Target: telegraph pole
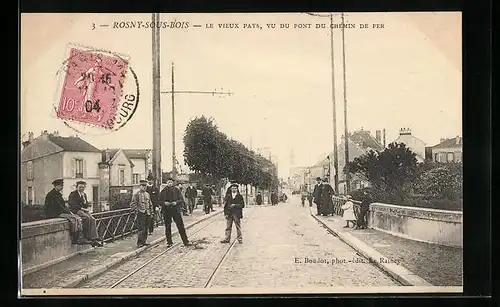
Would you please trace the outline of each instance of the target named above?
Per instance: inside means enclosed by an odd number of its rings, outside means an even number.
[[[161,159],[161,115],[160,92],[160,29],[157,27],[152,27],[152,60],[153,68],[152,72],[153,88],[153,100],[152,113],[153,123],[153,141],[152,164],[152,171],[155,181],[155,187],[160,188],[162,182]],[[152,13],[152,21],[154,25],[159,19],[159,13]]]
[[[342,33],[343,67],[343,86],[344,108],[344,124],[345,146],[345,160],[346,166],[349,162],[349,146],[348,148],[349,140],[348,134],[347,117],[347,108],[346,85],[346,74],[345,45],[344,22],[344,13],[341,14],[342,22],[342,30],[341,28]],[[350,193],[350,175],[349,168],[345,167],[346,181],[346,194]]]
[[[322,17],[330,17],[330,55],[331,59],[332,89],[332,106],[333,128],[333,161],[335,173],[334,174],[334,187],[335,193],[338,193],[338,152],[337,137],[336,104],[335,77],[334,52],[334,47],[333,24],[333,14],[331,13],[328,15],[323,15],[310,13],[306,13],[313,16]]]
[[[220,91],[215,90],[211,91],[203,91],[185,90],[177,91],[175,90],[174,73],[174,64],[172,61],[171,91],[162,91],[161,94],[171,94],[172,107],[172,176],[175,180],[177,175],[176,162],[177,162],[175,152],[176,148],[175,137],[175,98],[175,94],[211,94],[212,96],[219,95],[222,97],[226,95],[230,96],[234,94],[230,92],[223,92],[221,87]]]
[[[338,194],[338,163],[337,140],[337,134],[336,111],[336,99],[335,90],[334,55],[334,48],[333,25],[333,15],[334,14],[330,13],[330,31],[331,53],[331,60],[332,82],[332,94],[333,116],[333,133],[334,155],[334,185],[335,193]]]

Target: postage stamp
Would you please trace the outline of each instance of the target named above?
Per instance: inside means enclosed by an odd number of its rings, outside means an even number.
[[[116,53],[79,46],[71,45],[68,49],[68,55],[63,64],[61,85],[56,112],[57,118],[67,121],[108,130],[116,130],[122,127],[131,118],[137,106],[138,98],[138,84],[136,76],[129,64],[129,60],[126,56]],[[131,85],[126,87],[128,76],[132,75],[132,82],[127,82]]]

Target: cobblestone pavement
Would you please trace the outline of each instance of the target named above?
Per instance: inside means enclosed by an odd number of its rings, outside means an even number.
[[[329,217],[319,217],[333,227],[349,233],[370,246],[388,258],[394,260],[399,259],[401,265],[430,283],[435,286],[463,286],[463,248],[451,247],[416,241],[391,235],[374,229],[356,230],[352,228],[342,228],[346,223],[339,217],[327,216]]]
[[[185,248],[182,244],[171,249],[117,286],[117,288],[158,288],[181,287],[192,287],[203,288],[211,273],[215,268],[221,256],[228,247],[218,242],[223,238],[225,223],[224,215],[219,215],[200,225],[196,225],[187,232],[189,240],[193,245]],[[166,241],[146,251],[136,257],[82,284],[79,288],[108,288],[127,274],[166,249]],[[181,240],[177,234],[174,238],[174,243]]]
[[[341,286],[398,286],[399,284],[359,255],[351,248],[332,235],[309,216],[308,208],[301,208],[299,199],[292,199],[287,203],[281,203],[277,206],[259,206],[246,208],[242,225],[243,231],[243,244],[234,245],[212,280],[211,287],[244,287],[311,288]],[[203,288],[214,271],[230,245],[218,242],[223,238],[225,223],[223,216],[218,216],[205,228],[190,238],[194,245],[190,247],[180,246],[168,251],[118,286],[122,288]],[[160,245],[82,285],[85,288],[106,288],[162,250],[166,245]]]
[[[97,266],[102,265],[121,257],[125,254],[132,252],[136,250],[136,246],[137,234],[132,234],[115,242],[109,243],[101,248],[96,248],[86,253],[78,255],[59,263],[22,277],[22,286],[24,289],[47,288],[58,288],[70,279],[87,274],[93,270]],[[205,217],[201,209],[197,209],[192,215],[183,217],[185,225],[189,225]],[[159,238],[164,237],[164,227],[161,226],[154,229],[153,235],[148,235],[148,242],[151,242]],[[175,242],[179,242],[180,238],[175,233],[174,238]],[[194,226],[193,229],[205,224],[205,221],[199,224]],[[172,226],[172,232],[176,231],[175,222]],[[216,210],[221,211],[217,207]]]
[[[299,198],[293,197],[286,203],[258,208],[245,226],[243,236],[244,243],[233,248],[216,275],[211,287],[250,287],[305,288],[334,287],[399,286],[400,284],[371,264],[354,250],[331,234],[310,217],[308,207],[301,207]]]

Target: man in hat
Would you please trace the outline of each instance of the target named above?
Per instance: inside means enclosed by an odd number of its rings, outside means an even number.
[[[138,248],[149,244],[147,243],[148,227],[151,223],[152,215],[154,211],[153,205],[149,193],[146,191],[147,187],[147,180],[140,180],[140,190],[133,195],[130,205],[132,211],[136,212],[137,216],[138,233],[137,244]]]
[[[169,247],[173,245],[172,239],[171,228],[172,218],[176,224],[178,231],[185,246],[191,245],[188,240],[183,222],[180,205],[181,207],[182,196],[180,190],[174,186],[174,182],[172,178],[167,178],[166,186],[160,193],[159,200],[162,205],[162,209],[165,226],[165,233],[167,241],[167,246]]]
[[[153,210],[148,227],[149,233],[149,234],[153,234],[154,226],[158,226],[158,218],[157,214],[159,203],[158,205],[159,192],[159,188],[154,187],[154,182],[153,178],[149,178],[147,182],[146,192],[148,193],[151,201],[152,202]]]
[[[84,240],[83,235],[82,219],[77,215],[72,213],[66,205],[62,195],[62,192],[64,184],[63,179],[57,179],[52,182],[54,188],[46,194],[44,206],[46,218],[56,218],[58,217],[67,219],[70,223],[70,229],[72,236],[72,242],[75,244],[85,244],[89,243]]]
[[[213,191],[209,184],[205,184],[205,186],[202,191],[203,199],[204,210],[206,214],[208,214],[212,211],[214,211],[212,207],[212,199]]]
[[[185,197],[187,201],[188,205],[188,210],[191,215],[193,211],[196,203],[196,199],[198,195],[197,193],[197,189],[193,186],[193,183],[190,183],[185,192]]]
[[[328,181],[327,177],[323,178],[320,190],[321,204],[319,213],[323,215],[324,216],[333,215],[334,210],[333,209],[333,201],[334,191]]]
[[[359,210],[359,213],[357,217],[356,227],[354,228],[359,229],[365,229],[368,227],[367,214],[369,210],[369,207],[372,201],[371,195],[365,190],[361,193],[363,194],[362,199]]]
[[[240,193],[238,188],[238,184],[232,184],[228,193],[225,198],[224,214],[226,218],[227,223],[225,233],[225,238],[220,243],[229,243],[230,241],[233,221],[236,227],[238,243],[242,244],[241,220],[243,217],[243,213],[242,211],[245,206],[243,197]]]
[[[95,218],[89,213],[88,209],[89,205],[87,196],[85,192],[86,185],[86,181],[78,181],[76,184],[76,189],[69,194],[68,201],[71,212],[81,217],[83,226],[84,234],[85,238],[89,241],[92,246],[96,246],[100,247],[103,246],[102,239],[98,235],[97,230],[97,226]]]
[[[316,205],[317,209],[317,214],[315,215],[320,215],[321,199],[321,186],[322,184],[321,179],[322,178],[318,177],[316,179],[316,185],[314,186],[313,195],[313,201]]]

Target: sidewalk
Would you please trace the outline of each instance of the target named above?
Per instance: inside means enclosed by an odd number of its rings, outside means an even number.
[[[82,281],[97,275],[115,265],[123,261],[131,258],[143,251],[165,240],[164,226],[155,227],[153,234],[148,236],[147,242],[152,245],[140,248],[136,248],[137,234],[133,234],[99,248],[93,248],[89,251],[75,256],[62,262],[27,275],[22,277],[22,288],[26,289],[41,288],[69,288],[74,287]],[[198,223],[206,219],[223,212],[222,208],[214,206],[215,211],[207,215],[200,209],[196,209],[191,216],[183,216],[184,223],[186,228]],[[175,236],[178,232],[174,222],[172,228],[172,234],[176,240]]]
[[[407,282],[416,285],[425,285],[426,282],[434,286],[463,286],[463,250],[460,248],[450,247],[434,244],[416,241],[399,237],[380,231],[372,229],[355,230],[352,228],[343,228],[347,223],[339,216],[330,216],[326,217],[313,215],[313,217],[320,221],[341,239],[366,257],[373,257],[377,265],[392,275],[402,275],[398,279],[408,277],[403,283]],[[381,261],[380,258],[386,259]]]

